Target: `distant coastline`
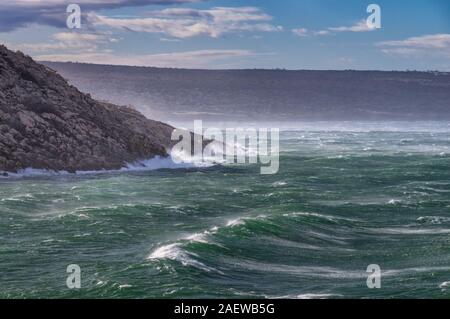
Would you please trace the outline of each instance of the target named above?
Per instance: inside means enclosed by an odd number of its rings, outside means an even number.
[[[300,69],[278,68],[194,68],[172,67],[145,66],[141,65],[132,65],[110,64],[69,61],[58,61],[40,60],[36,60],[37,62],[48,65],[55,64],[70,64],[82,66],[84,65],[89,66],[103,66],[108,67],[131,68],[161,70],[174,70],[197,71],[264,71],[287,72],[380,72],[403,73],[427,73],[449,75],[450,71],[436,70],[431,69],[429,70],[415,70],[410,69],[402,70],[389,69],[384,70],[374,69]]]
[[[196,119],[215,121],[233,121],[250,118],[259,121],[327,121],[332,120],[387,121],[450,120],[450,73],[434,71],[353,71],[275,70],[254,69],[240,70],[214,70],[143,67],[74,63],[44,62],[44,64],[56,70],[78,88],[98,99],[124,105],[130,104],[150,118],[154,118],[164,121],[190,121]]]

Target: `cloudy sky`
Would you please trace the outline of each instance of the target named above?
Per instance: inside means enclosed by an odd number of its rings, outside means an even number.
[[[450,71],[450,1],[446,0],[266,0],[33,0],[10,0],[0,2],[0,43],[6,44],[9,48],[21,50],[39,60],[84,62],[91,63],[194,68],[276,68],[299,69],[359,69],[404,70],[410,69]],[[66,8],[69,3],[77,3],[82,9],[82,29],[69,29],[66,24],[67,15]],[[365,22],[370,13],[365,12],[370,3],[376,3],[381,7],[382,29],[369,29]]]

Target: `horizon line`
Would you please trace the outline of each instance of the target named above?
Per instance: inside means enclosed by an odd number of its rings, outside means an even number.
[[[37,62],[42,63],[76,64],[85,65],[99,66],[114,67],[121,67],[142,68],[151,69],[174,70],[201,71],[270,71],[293,72],[363,72],[386,72],[409,73],[431,73],[450,74],[450,71],[432,70],[415,70],[405,69],[401,70],[375,69],[305,69],[301,69],[277,68],[231,68],[227,69],[221,68],[198,68],[176,67],[145,66],[140,65],[118,64],[107,64],[87,62],[69,61],[58,61],[40,60],[36,60]]]

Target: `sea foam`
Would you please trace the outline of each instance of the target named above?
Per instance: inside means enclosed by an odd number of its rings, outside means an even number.
[[[82,175],[92,175],[110,173],[145,171],[150,171],[164,169],[185,169],[201,167],[209,167],[215,164],[207,162],[190,160],[189,162],[186,157],[186,161],[179,163],[180,162],[175,162],[172,156],[164,157],[157,156],[151,159],[133,162],[125,164],[125,166],[119,169],[113,170],[100,170],[78,171],[71,173],[67,171],[56,171],[52,170],[28,168],[16,171],[17,173],[4,172],[0,171],[0,178],[12,178],[35,177],[69,176]]]

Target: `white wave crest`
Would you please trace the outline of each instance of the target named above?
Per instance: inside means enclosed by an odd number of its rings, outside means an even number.
[[[123,172],[144,171],[148,171],[164,169],[183,169],[212,166],[214,164],[191,160],[189,162],[187,157],[186,161],[181,163],[175,162],[172,156],[164,157],[157,156],[147,160],[137,161],[133,163],[128,163],[122,168],[115,170],[102,170],[76,171],[74,174],[67,171],[56,171],[52,170],[28,168],[19,170],[15,173],[5,172],[0,171],[0,178],[13,178],[34,177],[63,176],[84,175],[88,175]]]
[[[328,299],[333,298],[340,297],[340,295],[326,294],[301,294],[297,296],[297,299]]]
[[[439,289],[440,288],[444,291],[448,289],[449,287],[450,289],[450,281],[446,281],[448,282],[443,282],[443,283],[439,285]]]
[[[193,253],[189,253],[184,249],[182,243],[174,243],[172,244],[164,245],[157,249],[152,253],[150,255],[146,260],[162,260],[166,259],[176,261],[180,263],[184,266],[190,266],[208,272],[216,271],[215,269],[207,266],[201,262],[194,259],[199,256]]]
[[[213,271],[221,273],[220,271],[206,265],[194,259],[199,256],[191,252],[189,252],[184,249],[184,245],[187,243],[191,243],[195,242],[200,243],[209,243],[207,239],[208,236],[217,232],[218,227],[212,227],[211,229],[200,233],[196,233],[187,236],[179,240],[178,242],[161,246],[152,252],[147,258],[147,260],[162,260],[167,259],[176,261],[180,262],[184,266],[190,266],[209,272]]]
[[[308,300],[312,299],[313,300],[327,299],[343,297],[341,295],[327,294],[320,294],[308,293],[306,294],[294,295],[290,295],[274,298],[277,299],[293,299]]]
[[[249,220],[258,220],[265,219],[269,216],[263,215],[259,215],[255,217],[239,217],[235,219],[229,220],[226,225],[226,227],[233,227],[243,225]]]
[[[425,224],[432,224],[437,225],[441,224],[448,223],[450,222],[450,218],[449,217],[433,216],[422,216],[424,217],[419,217],[417,220],[417,222]]]

